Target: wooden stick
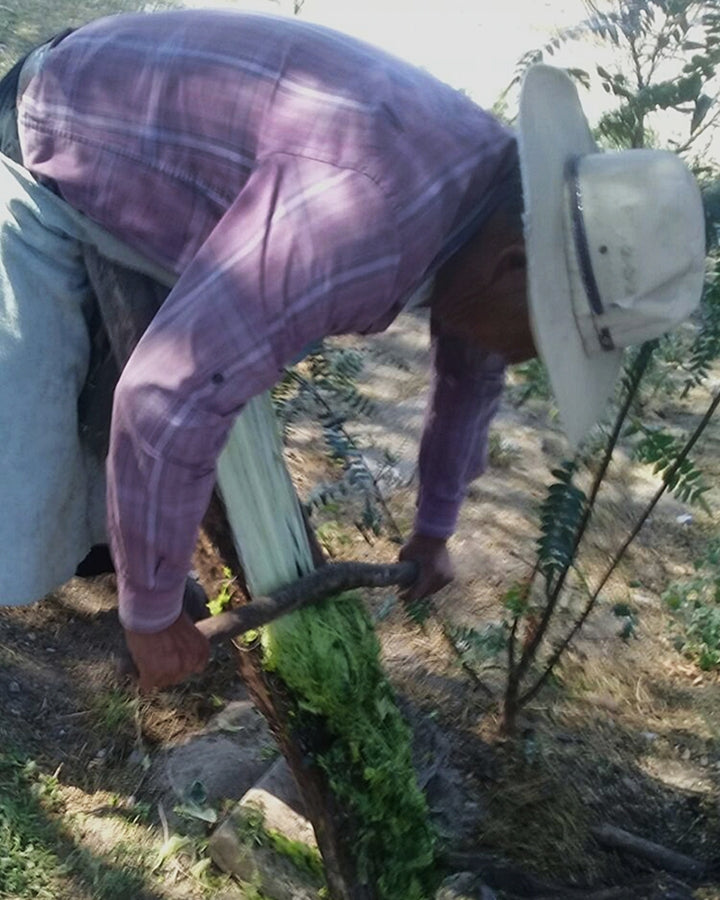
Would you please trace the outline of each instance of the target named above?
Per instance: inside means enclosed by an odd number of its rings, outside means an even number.
[[[688,856],[668,849],[663,846],[639,837],[621,829],[608,824],[604,824],[590,830],[600,845],[607,849],[619,850],[644,859],[661,869],[680,875],[695,877],[702,877],[705,873],[707,868],[705,864]]]
[[[351,562],[327,564],[268,596],[254,598],[251,603],[198,622],[197,627],[211,642],[219,642],[265,625],[284,615],[344,591],[362,587],[385,587],[393,585],[407,586],[413,582],[417,575],[417,565],[413,562],[379,565]]]

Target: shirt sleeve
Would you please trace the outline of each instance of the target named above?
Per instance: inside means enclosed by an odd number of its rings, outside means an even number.
[[[120,621],[128,629],[151,633],[169,626],[180,613],[184,585],[201,522],[215,482],[215,466],[234,420],[246,401],[275,384],[284,366],[311,342],[332,333],[367,329],[391,305],[399,261],[397,228],[377,185],[360,173],[292,155],[276,154],[260,164],[183,274],[129,360],[115,392],[108,464],[108,524],[118,579]]]
[[[501,355],[485,352],[459,339],[442,335],[433,321],[432,330],[433,377],[419,453],[419,489],[414,531],[432,537],[447,538],[455,531],[460,508],[470,482],[482,473],[486,467],[489,426],[498,409],[504,385],[505,363]]]

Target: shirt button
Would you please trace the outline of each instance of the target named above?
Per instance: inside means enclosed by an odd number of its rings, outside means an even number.
[[[224,383],[224,376],[220,373],[214,373],[211,379],[214,384],[218,385]]]

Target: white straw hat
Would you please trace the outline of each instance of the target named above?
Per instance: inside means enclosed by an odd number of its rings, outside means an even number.
[[[563,71],[539,64],[526,73],[520,97],[519,145],[525,207],[525,226],[531,323],[537,349],[546,366],[565,431],[575,447],[604,412],[622,363],[624,348],[659,336],[690,315],[700,302],[705,270],[704,218],[699,186],[683,162],[671,152],[652,150],[601,152],[594,142],[573,82]]]

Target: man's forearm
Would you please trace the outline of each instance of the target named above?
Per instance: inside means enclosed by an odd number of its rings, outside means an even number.
[[[504,384],[504,363],[498,356],[482,356],[468,352],[461,342],[437,336],[434,340],[434,372],[430,398],[419,454],[419,488],[415,528],[416,532],[430,537],[447,538],[454,532],[458,516],[469,482],[485,470],[490,423],[498,409]]]

